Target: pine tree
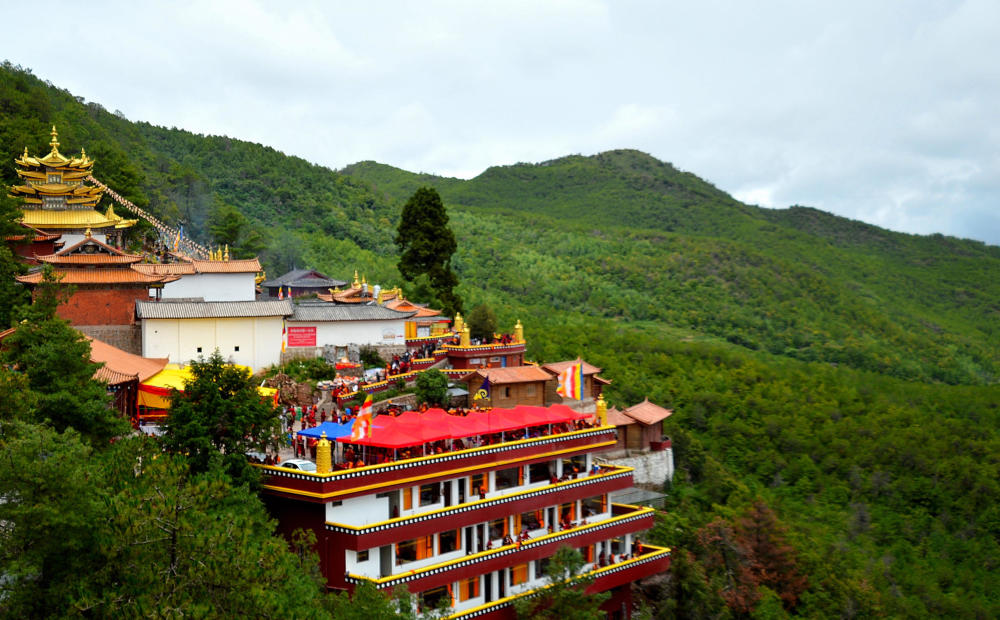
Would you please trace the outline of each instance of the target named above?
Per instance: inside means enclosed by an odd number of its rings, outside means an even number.
[[[458,284],[458,280],[451,267],[451,259],[457,248],[455,237],[448,225],[448,216],[439,194],[432,188],[424,187],[417,190],[404,206],[395,240],[400,252],[400,259],[397,266],[402,276],[409,280],[415,280],[422,275],[426,276],[445,314],[452,316],[462,311],[462,300],[454,290]]]
[[[246,451],[261,449],[279,433],[278,411],[259,394],[248,370],[227,364],[217,349],[208,359],[201,359],[190,363],[192,378],[186,382],[183,391],[174,391],[171,396],[171,407],[166,432],[163,438],[165,447],[173,453],[186,454],[193,472],[207,472],[215,461],[225,461],[225,471],[238,482],[255,480],[254,472],[247,463]]]
[[[96,445],[103,443],[128,430],[128,423],[110,406],[106,386],[92,378],[100,365],[90,361],[90,343],[80,332],[72,328],[67,321],[56,316],[55,311],[65,291],[60,288],[49,265],[43,270],[43,280],[37,289],[35,303],[21,308],[16,314],[20,319],[16,331],[5,339],[0,361],[24,375],[37,403],[34,410],[35,421],[46,421],[59,432],[71,427]]]

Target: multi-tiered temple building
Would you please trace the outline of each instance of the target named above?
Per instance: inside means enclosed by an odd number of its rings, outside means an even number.
[[[615,427],[607,425],[604,402],[599,400],[597,424],[562,405],[471,413],[465,417],[449,416],[442,410],[377,417],[372,437],[352,442],[341,436],[331,463],[329,442],[321,441],[317,455],[318,473],[264,466],[266,501],[287,536],[300,527],[315,532],[324,578],[329,589],[349,590],[366,581],[386,590],[402,584],[415,594],[421,610],[433,609],[444,598],[456,617],[513,618],[513,599],[537,593],[546,583],[545,570],[550,557],[563,545],[581,551],[593,591],[611,591],[611,597],[604,607],[610,617],[629,618],[631,611],[630,583],[668,569],[670,550],[640,543],[636,534],[653,526],[654,509],[611,503],[609,493],[633,486],[632,468],[598,464],[597,454],[616,445]],[[364,455],[363,463],[346,469],[335,464]],[[346,449],[355,455],[343,459]]]
[[[21,224],[49,234],[60,234],[67,247],[83,239],[88,228],[98,240],[120,246],[122,232],[135,224],[137,220],[125,219],[115,214],[111,205],[103,214],[96,209],[103,193],[103,189],[87,184],[94,162],[83,149],[78,157],[67,157],[60,153],[57,131],[53,125],[50,143],[51,151],[43,157],[31,157],[26,146],[22,156],[15,160],[18,175],[22,183],[10,187],[10,194],[23,199]]]

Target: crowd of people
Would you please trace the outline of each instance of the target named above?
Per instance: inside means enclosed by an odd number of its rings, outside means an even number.
[[[586,418],[572,422],[536,425],[500,432],[482,434],[461,438],[447,439],[397,448],[389,448],[339,442],[343,448],[339,455],[334,452],[334,464],[339,470],[400,461],[415,458],[483,447],[503,443],[592,428],[596,423]],[[358,412],[349,407],[342,409],[335,405],[321,406],[317,403],[306,407],[286,406],[281,413],[282,433],[279,442],[291,448],[295,458],[309,458],[315,461],[318,439],[299,435],[299,431],[316,427],[328,421],[343,425],[352,423],[356,420]],[[490,411],[477,405],[471,408],[457,407],[446,410],[449,415],[461,417]],[[404,414],[403,408],[390,402],[380,414],[395,417]],[[267,453],[273,462],[267,462],[267,458],[260,458],[258,462],[270,465],[279,463],[279,455]],[[431,407],[423,402],[417,409],[417,413],[424,413]],[[574,477],[580,472],[566,472],[563,476],[562,481]]]

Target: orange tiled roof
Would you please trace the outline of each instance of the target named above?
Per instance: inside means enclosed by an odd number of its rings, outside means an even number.
[[[162,276],[148,275],[132,269],[94,268],[92,269],[71,269],[57,270],[58,274],[62,276],[60,283],[65,284],[103,284],[126,283],[164,283],[176,280],[179,276]],[[42,281],[42,273],[40,271],[16,277],[18,281],[27,284],[36,284]]]
[[[27,239],[29,236],[32,237],[32,241],[40,242],[41,241],[49,241],[60,238],[62,235],[58,233],[47,233],[29,225],[21,223],[21,226],[29,230],[31,232],[19,235],[8,235],[4,236],[4,240],[11,241],[19,241]]]
[[[653,424],[659,422],[673,414],[673,411],[659,406],[650,402],[647,397],[643,402],[625,409],[623,413],[630,418],[644,424]]]
[[[615,407],[609,407],[607,411],[607,420],[610,425],[619,426],[623,426],[635,423],[635,420],[629,417]]]
[[[39,261],[55,265],[102,265],[121,264],[128,265],[136,262],[142,259],[142,256],[123,254],[112,255],[106,254],[84,254],[80,253],[65,255],[58,253],[49,255],[34,256]]]
[[[572,365],[582,361],[583,373],[585,375],[595,374],[602,371],[602,369],[588,363],[579,358],[575,360],[563,361],[544,364],[542,367],[557,375],[565,370]]]
[[[440,316],[442,311],[429,308],[411,302],[405,299],[395,299],[385,302],[385,307],[395,310],[405,312],[416,312],[415,318],[435,317]]]
[[[132,354],[112,346],[102,341],[85,336],[91,342],[91,361],[106,364],[98,373],[104,372],[109,375],[113,374],[130,379],[137,378],[142,382],[163,370],[169,360],[168,358],[146,358]],[[106,379],[111,385],[122,381],[113,381]],[[95,377],[99,376],[95,372]]]
[[[115,385],[138,379],[138,375],[124,373],[111,369],[106,366],[103,366],[94,372],[93,379],[107,383],[109,385]]]
[[[516,366],[518,367],[495,368],[488,368],[475,370],[462,377],[461,381],[468,383],[473,376],[488,377],[491,384],[504,384],[546,381],[550,380],[553,376],[536,366]]]
[[[140,263],[133,265],[133,269],[148,275],[190,275],[196,273],[194,265],[188,262],[176,262],[174,263]]]
[[[365,294],[364,296],[362,287],[353,287],[343,291],[334,293],[332,295],[332,301],[339,303],[367,303],[372,301],[371,288],[366,296]]]
[[[256,257],[251,259],[246,259],[219,261],[194,259],[191,261],[195,269],[199,273],[257,273],[261,271],[261,266],[259,261]]]

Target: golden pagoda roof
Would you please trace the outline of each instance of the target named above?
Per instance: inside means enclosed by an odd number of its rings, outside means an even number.
[[[92,209],[58,210],[36,209],[29,209],[22,211],[23,215],[20,221],[26,225],[42,229],[61,228],[111,228],[127,228],[132,226],[138,221],[133,219],[129,220],[119,217],[109,208],[108,214],[104,215]]]
[[[13,161],[19,166],[33,168],[41,167],[73,169],[77,171],[86,171],[93,167],[94,161],[86,155],[85,149],[81,149],[80,157],[67,157],[61,154],[58,149],[58,135],[54,125],[51,132],[52,138],[50,142],[51,151],[43,157],[36,157],[30,156],[26,146],[23,155]]]

